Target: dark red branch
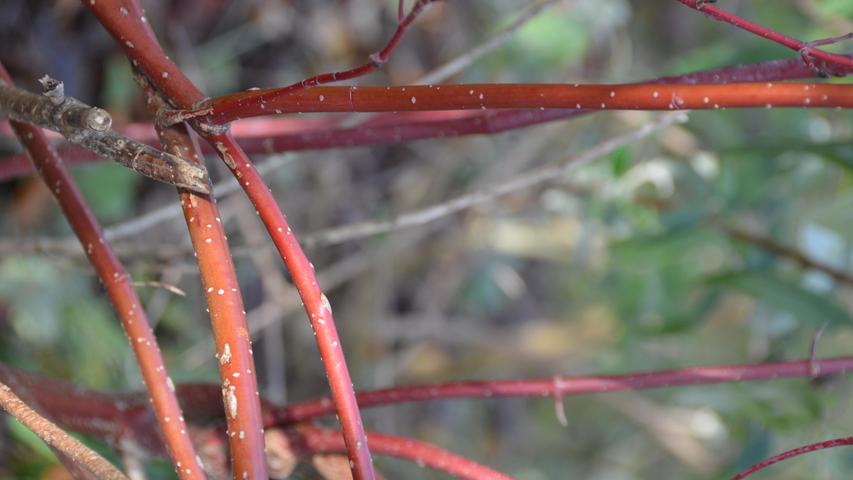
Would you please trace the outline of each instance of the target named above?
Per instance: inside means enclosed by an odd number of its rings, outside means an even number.
[[[853,368],[853,356],[812,361],[808,359],[768,364],[697,367],[644,373],[596,376],[559,376],[550,378],[522,380],[458,382],[442,384],[391,388],[357,393],[358,403],[364,408],[400,403],[441,399],[478,397],[482,398],[528,396],[552,397],[556,396],[613,392],[692,385],[722,383],[812,376],[814,367],[822,375],[844,374]],[[334,412],[328,398],[277,407],[270,416],[277,426],[311,420]]]
[[[853,437],[845,437],[843,438],[833,439],[806,445],[798,447],[771,457],[760,462],[750,467],[733,477],[733,480],[741,480],[767,467],[787,459],[808,453],[824,449],[842,446],[848,446],[853,445]]]
[[[594,393],[604,393],[644,389],[803,377],[807,378],[845,374],[853,368],[853,356],[819,359],[808,359],[764,364],[696,367],[663,371],[601,376],[562,376],[544,379],[468,382],[392,388],[359,393],[359,401],[365,408],[406,402],[461,398],[486,398],[516,396],[529,396],[549,398]],[[141,393],[107,394],[81,388],[71,384],[26,373],[0,364],[0,381],[14,386],[19,395],[28,402],[37,401],[35,405],[64,427],[117,442],[122,431],[151,453],[162,454],[162,445],[151,423],[147,396]],[[177,393],[187,413],[188,423],[196,425],[204,425],[222,420],[220,386],[207,384],[187,384],[177,386]],[[264,426],[268,427],[294,425],[334,413],[332,400],[325,398],[282,407],[265,404]]]

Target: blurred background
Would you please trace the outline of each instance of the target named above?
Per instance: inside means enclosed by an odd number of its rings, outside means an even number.
[[[651,120],[657,114],[607,112],[494,135],[417,141],[404,144],[254,156],[313,262],[332,304],[357,389],[468,379],[504,379],[632,372],[700,365],[807,358],[814,333],[826,325],[816,349],[820,356],[850,354],[853,275],[853,128],[848,110],[758,110],[691,112],[689,121],[602,158],[571,175],[414,227],[338,242],[318,234],[326,229],[415,212],[559,160]],[[851,381],[837,378],[817,382],[805,379],[570,397],[565,402],[568,427],[559,425],[550,399],[483,399],[424,402],[362,411],[367,428],[429,441],[523,479],[697,479],[726,477],[765,456],[814,441],[851,434]],[[140,375],[107,299],[44,185],[28,175],[0,185],[0,362],[105,390],[140,390]],[[672,1],[566,0],[550,2],[489,54],[452,76],[447,82],[627,82],[702,69],[797,56],[793,52],[707,18]],[[211,97],[246,88],[284,85],[314,74],[359,65],[385,44],[396,24],[396,0],[235,1],[143,1],[148,19],[170,56]],[[217,367],[199,279],[174,189],[148,180],[118,166],[95,164],[74,168],[76,178],[136,281],[175,381],[217,381]],[[149,121],[125,59],[93,17],[75,1],[0,0],[0,57],[21,87],[37,90],[36,79],[47,73],[64,81],[66,93],[111,111],[116,126]],[[284,404],[327,394],[327,388],[313,336],[290,281],[247,199],[226,189],[218,195],[252,329],[263,396]],[[448,0],[434,4],[420,16],[383,69],[353,83],[367,85],[407,84],[495,37],[536,3],[518,0]],[[853,2],[846,0],[730,1],[722,7],[800,39],[809,40],[853,32]],[[13,421],[4,420],[0,452],[1,478],[64,478],[50,453]],[[798,458],[755,478],[845,478],[853,472],[853,451],[840,449]],[[446,478],[404,462],[378,456],[377,467],[388,478]],[[20,150],[7,132],[0,136],[0,159]],[[168,464],[151,461],[150,479],[173,478]],[[218,160],[207,162],[220,193],[227,182]],[[305,465],[292,478],[318,478]],[[850,42],[828,48],[850,52]],[[177,295],[160,284],[178,287],[186,296]]]

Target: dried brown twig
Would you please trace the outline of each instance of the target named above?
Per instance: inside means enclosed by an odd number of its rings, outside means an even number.
[[[0,113],[6,114],[10,119],[31,124],[58,132],[70,142],[81,146],[105,158],[116,162],[152,179],[203,193],[209,193],[206,169],[190,164],[177,157],[122,135],[111,129],[112,120],[108,111],[90,106],[76,99],[65,95],[62,82],[46,76],[39,80],[45,88],[43,96],[13,87],[0,80]]]

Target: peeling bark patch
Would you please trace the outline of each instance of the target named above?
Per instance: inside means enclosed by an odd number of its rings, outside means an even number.
[[[225,394],[225,401],[228,411],[229,415],[231,419],[236,419],[238,412],[238,402],[236,394],[236,386],[231,385],[226,388]]]
[[[223,351],[219,358],[220,365],[225,365],[231,362],[232,355],[229,343],[224,343]]]
[[[218,152],[220,153],[221,157],[228,167],[232,170],[236,168],[236,163],[225,145],[221,142],[216,142],[214,145]]]

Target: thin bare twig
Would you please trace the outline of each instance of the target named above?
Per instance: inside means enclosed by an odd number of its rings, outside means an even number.
[[[209,193],[206,169],[184,162],[179,158],[134,140],[110,129],[112,122],[111,116],[105,110],[87,105],[79,100],[64,95],[62,83],[46,76],[41,80],[46,89],[43,96],[10,86],[0,80],[0,113],[6,114],[10,119],[39,126],[62,134],[68,141],[84,147],[98,155],[116,162],[152,179],[203,193]]]
[[[0,383],[0,407],[14,417],[52,447],[60,451],[66,456],[104,480],[128,480],[124,474],[97,453],[87,447],[31,408],[25,403],[4,383]]]
[[[801,267],[818,271],[830,276],[833,280],[851,287],[853,287],[853,276],[843,271],[805,255],[805,254],[798,250],[781,244],[772,239],[729,224],[724,224],[720,222],[714,222],[715,225],[726,234],[736,240],[752,244],[774,255],[781,257],[790,259]]]
[[[186,292],[178,287],[174,285],[167,283],[159,281],[133,281],[132,284],[138,287],[143,286],[156,288],[160,288],[168,291],[176,295],[181,296],[186,296]]]
[[[182,214],[180,204],[168,203],[162,206],[126,221],[116,223],[103,229],[103,238],[107,241],[114,242],[141,234],[162,223],[181,218]],[[70,256],[79,256],[84,253],[75,237],[65,237],[63,238],[18,238],[8,241],[0,239],[0,256],[25,253],[56,254]],[[155,256],[162,258],[180,255],[191,255],[193,251],[190,245],[147,245],[126,249],[127,245],[117,248],[120,254]],[[260,175],[264,175],[282,167],[294,159],[292,154],[281,154],[261,163],[256,167]],[[239,182],[233,178],[229,178],[215,184],[212,189],[220,200],[240,190]]]
[[[483,204],[501,196],[532,187],[543,182],[558,178],[585,164],[610,153],[620,147],[638,140],[674,123],[686,121],[686,114],[681,112],[664,115],[636,130],[606,141],[575,156],[566,159],[556,165],[549,165],[514,177],[507,181],[480,189],[441,203],[401,215],[393,219],[382,221],[367,221],[329,229],[304,236],[303,241],[307,246],[337,244],[395,230],[423,225],[476,205]]]

